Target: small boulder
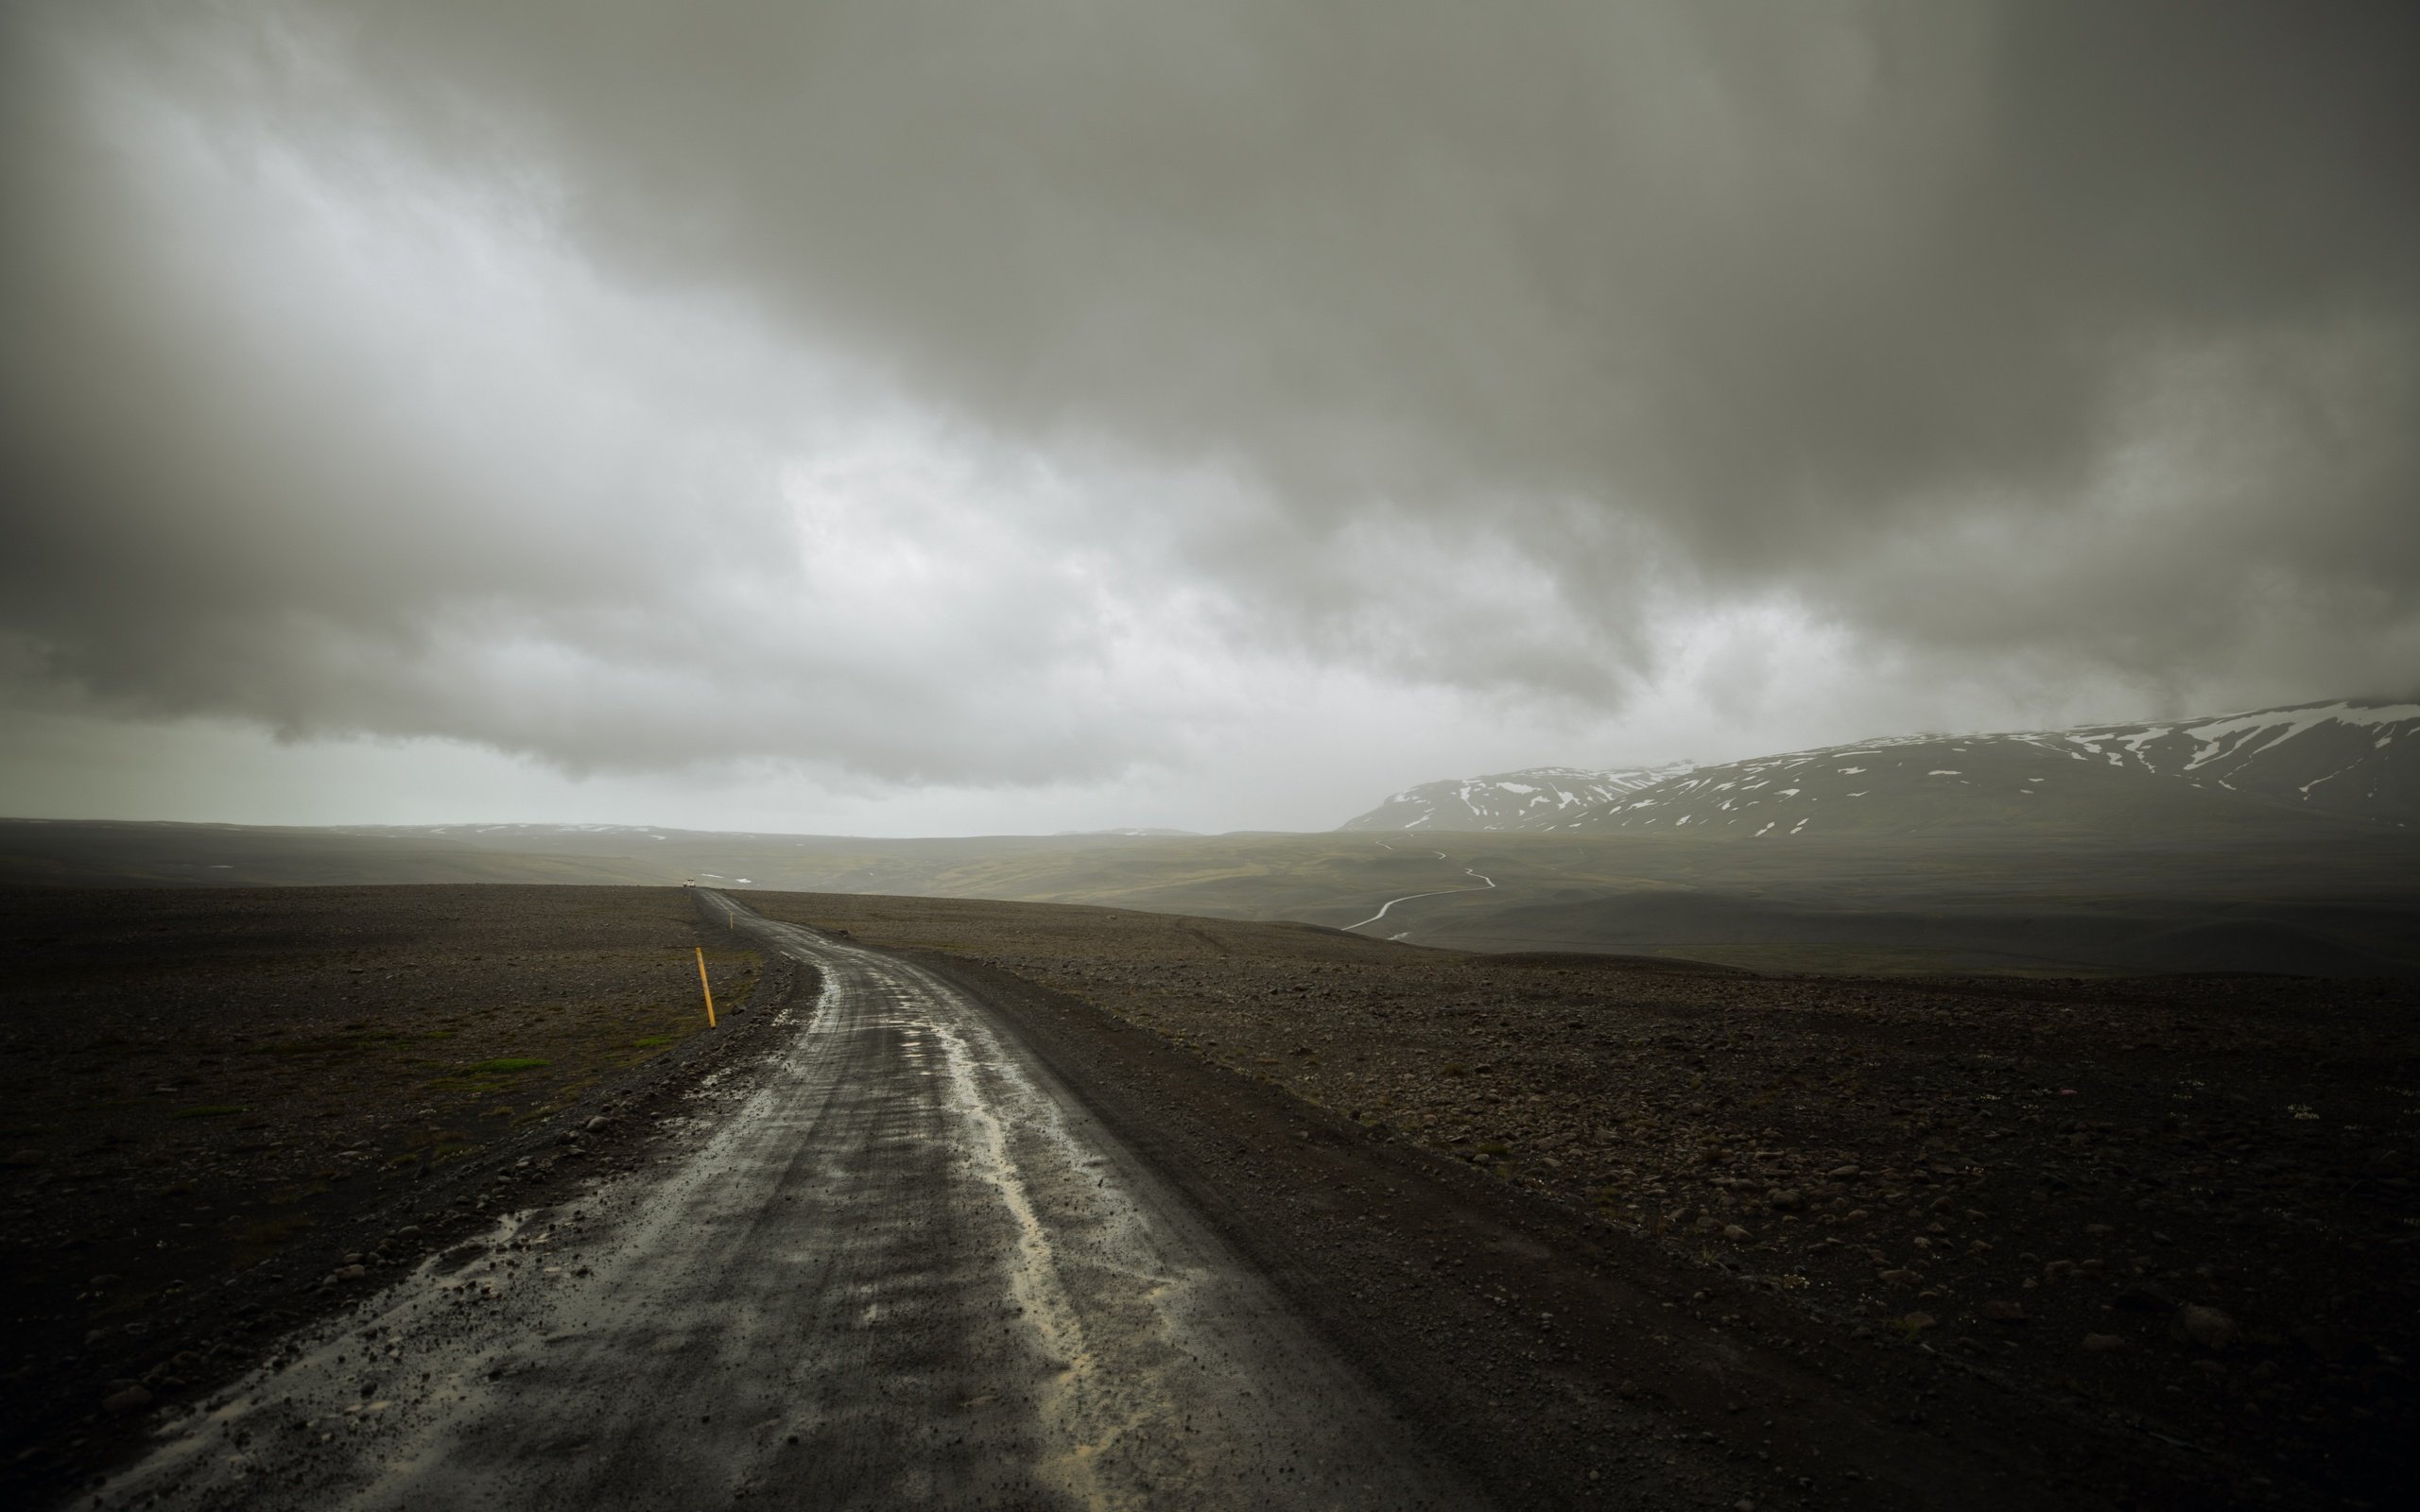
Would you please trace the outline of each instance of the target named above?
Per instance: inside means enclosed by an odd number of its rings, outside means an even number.
[[[2218,1309],[2190,1304],[2179,1308],[2174,1319],[2173,1330],[2179,1339],[2215,1351],[2223,1349],[2232,1342],[2238,1331],[2238,1325],[2228,1314]]]
[[[1980,1306],[1981,1316],[1991,1321],[2006,1324],[2020,1324],[2026,1322],[2027,1318],[2021,1302],[2007,1300],[1987,1300]]]
[[[152,1393],[139,1384],[130,1384],[107,1396],[101,1403],[104,1411],[116,1415],[138,1411],[149,1405],[153,1400]]]
[[[2101,1333],[2086,1333],[2081,1345],[2088,1352],[2102,1353],[2118,1351],[2127,1348],[2127,1342],[2122,1336]]]

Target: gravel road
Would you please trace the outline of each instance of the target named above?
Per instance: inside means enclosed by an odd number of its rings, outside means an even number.
[[[486,1237],[439,1255],[285,1357],[164,1426],[151,1452],[103,1487],[97,1503],[206,1507],[661,1507],[774,1495],[818,1506],[1476,1506],[1484,1500],[1422,1443],[1394,1406],[1340,1357],[1132,1146],[1113,1134],[973,995],[917,964],[797,925],[772,922],[702,890],[700,902],[761,947],[814,966],[821,991],[783,1010],[771,1066],[704,1088],[691,1147],[553,1208],[511,1215]]]

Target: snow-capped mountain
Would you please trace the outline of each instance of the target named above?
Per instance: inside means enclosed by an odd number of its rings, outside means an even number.
[[[1593,801],[1542,803],[1508,784],[1535,782],[1535,773],[1433,783],[1409,790],[1344,827],[1350,829],[1509,829],[1688,833],[1764,837],[2008,825],[2091,832],[2209,822],[2246,804],[2322,812],[2398,826],[2420,824],[2420,704],[2340,700],[2223,715],[2044,731],[1900,736],[1685,769]]]
[[[1577,815],[1599,811],[1626,796],[1692,769],[1685,763],[1660,766],[1603,770],[1563,767],[1545,767],[1423,784],[1392,795],[1374,809],[1344,823],[1342,830],[1503,831],[1557,828]]]
[[[2396,821],[2420,820],[2420,703],[2338,700],[2205,718],[2128,726],[2095,726],[2060,732],[2057,737],[2119,767],[2131,766],[2321,809]]]

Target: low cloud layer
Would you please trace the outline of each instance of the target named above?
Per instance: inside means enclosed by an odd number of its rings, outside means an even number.
[[[2420,19],[2399,5],[1165,6],[345,5],[230,0],[214,7],[22,5],[0,22],[6,48],[0,663],[16,705],[105,719],[232,718],[296,736],[441,737],[600,772],[765,758],[838,784],[1075,784],[1217,765],[1253,746],[1365,765],[1439,716],[1624,748],[1535,750],[1533,760],[1651,758],[1713,730],[1746,747],[1832,735],[1805,712],[1989,723],[2411,688],[2420,671]]]

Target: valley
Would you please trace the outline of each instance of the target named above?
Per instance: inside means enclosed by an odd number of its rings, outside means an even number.
[[[2420,833],[2261,806],[2221,824],[2118,835],[1985,828],[1915,834],[1807,833],[1781,841],[1680,829],[1606,833],[1461,833],[1415,845],[1369,833],[885,839],[519,827],[381,833],[0,821],[0,878],[101,885],[265,885],[504,882],[675,885],[1098,904],[1242,919],[1292,919],[1341,928],[1368,919],[1387,901],[1421,893],[1366,931],[1454,948],[1667,954],[1778,969],[2017,971],[2051,974],[2214,971],[2359,975],[2420,970]],[[1473,868],[1495,886],[1472,887]]]
[[[1138,830],[1075,834],[894,838],[700,832],[649,826],[501,824],[319,828],[0,819],[0,882],[85,885],[240,886],[485,882],[669,885],[1097,904],[1241,919],[1293,919],[1456,949],[1659,954],[1781,970],[2018,971],[2036,974],[2245,972],[2348,976],[2420,972],[2420,706],[2340,701],[2219,718],[2002,735],[1910,736],[1681,770],[1544,768],[1410,789],[1332,833],[1199,835]]]

